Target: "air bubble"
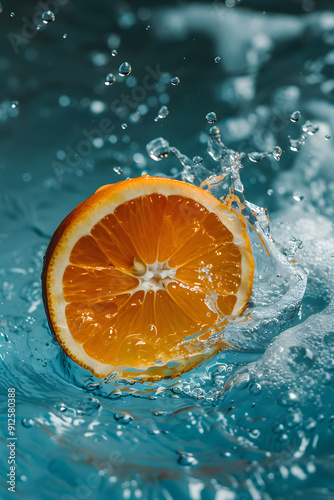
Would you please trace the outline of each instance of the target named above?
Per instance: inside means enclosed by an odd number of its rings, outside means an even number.
[[[44,24],[47,24],[51,22],[55,21],[55,15],[52,11],[48,10],[49,11],[45,11],[42,15],[42,19]]]
[[[21,422],[23,427],[27,428],[31,428],[35,423],[34,420],[33,420],[29,418],[23,418]]]
[[[133,417],[128,413],[126,412],[122,413],[124,412],[120,413],[115,413],[114,416],[115,420],[119,421],[122,424],[128,424],[132,422],[133,421]]]
[[[105,85],[108,86],[113,85],[115,83],[116,79],[115,75],[113,73],[109,73],[105,78]]]
[[[313,357],[314,359],[313,353],[310,349],[300,346],[293,346],[288,349],[288,358],[287,363],[292,371],[295,373],[302,373],[306,371],[310,370],[313,364]]]
[[[127,62],[123,62],[119,67],[119,75],[123,77],[127,76],[131,73],[132,69],[131,65]]]
[[[290,116],[290,121],[295,122],[299,121],[301,117],[301,112],[297,110],[293,112]]]
[[[196,457],[185,455],[180,455],[178,459],[178,463],[181,465],[186,466],[190,466],[195,465],[199,462],[194,458]]]
[[[171,80],[171,84],[175,86],[179,84],[180,82],[180,81],[179,77],[173,77]]]
[[[261,393],[262,389],[261,385],[258,383],[254,383],[250,386],[249,391],[252,395],[259,395]]]
[[[324,338],[323,339],[325,344],[329,347],[334,348],[334,332],[327,332],[324,336]]]
[[[291,390],[287,390],[289,391],[284,392],[279,395],[277,399],[277,403],[281,406],[285,407],[289,407],[295,405],[298,401],[299,399],[297,394]]]

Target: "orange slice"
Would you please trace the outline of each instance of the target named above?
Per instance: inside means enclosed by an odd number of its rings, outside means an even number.
[[[254,268],[251,247],[243,217],[202,189],[183,182],[165,178],[143,176],[137,178],[101,187],[96,193],[76,207],[59,226],[52,238],[46,253],[42,275],[44,303],[51,329],[62,348],[76,362],[100,378],[115,372],[119,375],[142,375],[143,379],[158,379],[168,376],[174,376],[188,370],[226,346],[220,335],[212,341],[212,333],[223,330],[227,316],[242,315],[251,296]]]

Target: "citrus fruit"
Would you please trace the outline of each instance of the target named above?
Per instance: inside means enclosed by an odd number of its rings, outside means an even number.
[[[144,176],[101,187],[97,192],[77,206],[64,220],[53,235],[45,255],[42,277],[44,303],[51,330],[64,351],[75,361],[101,379],[114,372],[119,375],[130,374],[152,380],[177,375],[189,369],[226,347],[221,335],[211,336],[216,332],[222,332],[227,321],[226,317],[241,315],[251,297],[254,268],[254,263],[244,218],[204,190],[184,182],[166,178]]]

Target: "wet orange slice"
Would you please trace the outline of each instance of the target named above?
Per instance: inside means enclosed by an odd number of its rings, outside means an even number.
[[[52,238],[46,253],[42,275],[44,303],[51,329],[62,348],[76,362],[101,379],[115,371],[119,375],[141,375],[143,379],[158,379],[183,373],[227,346],[219,334],[212,342],[212,334],[223,329],[227,316],[242,315],[251,296],[254,268],[251,247],[243,217],[202,189],[183,182],[165,178],[144,176],[101,187],[96,193],[76,207],[59,226]]]

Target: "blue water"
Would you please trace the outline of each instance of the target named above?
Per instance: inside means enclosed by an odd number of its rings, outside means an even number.
[[[44,25],[41,20],[42,11],[37,3],[2,2],[0,72],[1,201],[0,206],[0,279],[1,482],[1,499],[14,498],[28,500],[120,499],[265,500],[295,499],[318,500],[334,498],[334,397],[333,393],[334,343],[333,276],[334,242],[332,222],[334,210],[334,18],[332,1],[212,2],[79,2],[61,0],[52,5],[56,20]],[[80,202],[102,185],[144,173],[180,176],[197,183],[210,174],[220,173],[234,162],[229,157],[217,162],[205,116],[214,110],[223,142],[231,150],[245,153],[240,172],[247,200],[258,214],[259,228],[272,252],[269,260],[259,243],[255,247],[257,268],[253,297],[246,321],[225,332],[239,349],[226,351],[177,380],[149,386],[119,384],[98,380],[69,360],[50,336],[42,303],[40,277],[43,256],[51,235],[63,218]],[[9,466],[7,395],[9,386],[16,390],[16,491],[14,496],[6,483]],[[202,156],[203,171],[171,153],[164,161],[156,162],[147,154],[146,145],[160,136],[190,158]],[[278,145],[283,151],[279,163],[271,154],[257,163],[248,158],[255,152],[270,152]],[[273,242],[269,239],[262,212],[257,207],[269,209]],[[128,61],[133,69],[129,76],[119,77],[118,67]],[[105,86],[105,78],[110,72],[117,76],[115,84]],[[289,115],[299,109],[301,120],[292,123]],[[169,113],[156,121],[161,106],[167,106]],[[309,119],[318,130],[313,135],[305,124]],[[282,272],[282,282],[275,278],[277,268]],[[177,86],[169,82],[176,77],[181,81]]]

